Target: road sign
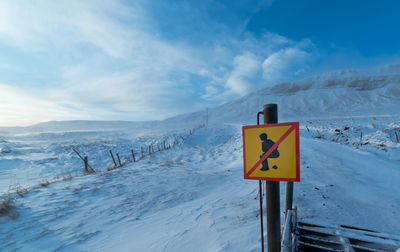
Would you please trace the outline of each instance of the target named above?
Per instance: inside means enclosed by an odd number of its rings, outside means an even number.
[[[248,179],[278,181],[300,181],[300,164],[299,141],[299,122],[291,122],[289,123],[265,124],[264,125],[246,126],[242,127],[243,141],[244,171],[244,178]]]

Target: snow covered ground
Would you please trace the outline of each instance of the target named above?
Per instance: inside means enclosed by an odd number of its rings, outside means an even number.
[[[248,97],[249,105],[242,99],[210,110],[209,126],[190,131],[205,122],[204,113],[200,112],[181,116],[158,122],[135,123],[123,122],[55,122],[27,128],[0,129],[0,193],[3,199],[13,197],[12,209],[0,218],[0,251],[259,251],[258,182],[243,179],[241,126],[255,123],[255,112],[262,109],[261,103],[271,102],[265,90]],[[400,117],[396,108],[399,96],[381,98],[389,87],[398,90],[398,85],[393,83],[366,90],[356,90],[358,97],[367,97],[368,107],[373,107],[374,102],[379,102],[379,109],[361,112],[345,107],[352,102],[347,98],[331,115],[319,112],[321,104],[327,104],[327,108],[336,101],[317,93],[327,94],[332,90],[312,88],[292,92],[290,101],[278,106],[284,111],[281,122],[291,119],[300,121],[301,169],[301,183],[295,183],[294,201],[300,218],[322,223],[350,225],[400,235],[400,144],[396,136],[400,137]],[[90,165],[97,171],[93,174],[84,174],[83,163],[72,150],[72,146],[88,157]],[[136,162],[132,162],[131,149],[140,157],[140,147],[148,147],[151,143],[156,152]],[[114,170],[109,150],[120,154],[125,165]],[[157,152],[164,142],[175,146],[170,149]],[[283,210],[285,186],[281,183],[281,205]],[[301,103],[308,113],[295,114]],[[378,113],[382,107],[389,108],[385,113]],[[334,90],[336,96],[345,86]],[[321,101],[313,103],[319,96]]]

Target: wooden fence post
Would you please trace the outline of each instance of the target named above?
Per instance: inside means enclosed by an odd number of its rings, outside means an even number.
[[[132,149],[131,151],[133,159],[133,162],[136,162],[135,155],[134,156],[134,151]]]
[[[119,154],[118,153],[116,154],[119,162],[119,166],[122,166]]]
[[[88,156],[85,156],[84,159],[85,172],[89,173],[88,164]]]
[[[81,156],[79,152],[73,147],[72,146],[72,150],[79,156],[79,158],[85,162],[85,166],[85,171],[87,168],[87,171],[91,173],[95,172],[95,171],[88,163],[87,158],[86,161],[85,160],[85,158]]]
[[[115,167],[117,167],[117,164],[113,155],[112,151],[110,149],[109,153],[110,152],[112,159],[114,163]]]

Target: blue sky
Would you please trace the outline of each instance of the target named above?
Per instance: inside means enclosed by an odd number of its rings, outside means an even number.
[[[161,119],[182,113],[204,109],[242,96],[250,92],[278,82],[299,79],[323,72],[341,69],[370,67],[399,62],[400,50],[400,36],[398,30],[400,22],[400,1],[343,1],[298,0],[234,1],[211,0],[195,1],[154,1],[150,0],[128,1],[25,1],[3,0],[0,4],[0,126],[25,125],[52,120],[146,120]]]

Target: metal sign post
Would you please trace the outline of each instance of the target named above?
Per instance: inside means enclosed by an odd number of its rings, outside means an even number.
[[[277,123],[278,119],[277,104],[268,104],[263,106],[263,111],[257,113],[257,125],[242,126],[243,143],[244,179],[248,179],[259,180],[260,208],[260,215],[262,251],[264,251],[262,195],[262,180],[266,180],[266,194],[267,224],[268,252],[277,252],[281,250],[280,235],[280,186],[279,181],[287,181],[287,187],[286,204],[285,213],[292,208],[293,194],[293,182],[300,182],[300,158],[299,135],[299,122],[295,122]],[[260,114],[264,114],[264,124],[260,124]]]
[[[280,188],[279,181],[266,181],[266,194],[267,216],[267,226],[268,252],[276,252],[280,251],[280,192]],[[264,124],[278,123],[278,119],[277,104],[268,104],[263,107],[264,120]]]

